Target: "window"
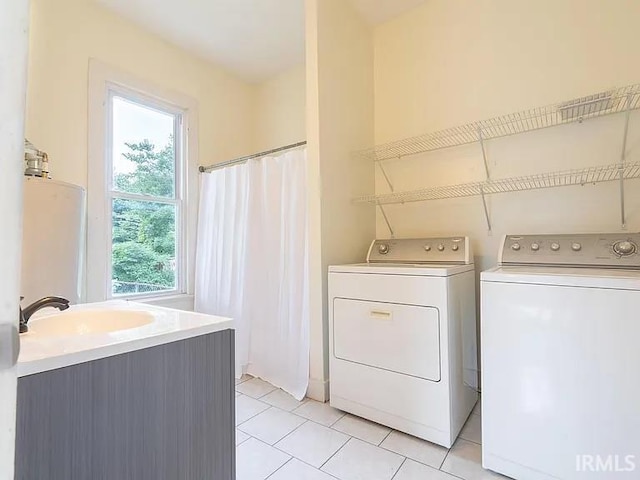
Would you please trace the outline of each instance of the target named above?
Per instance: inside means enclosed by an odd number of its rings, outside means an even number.
[[[110,298],[135,297],[155,297],[189,293],[195,218],[193,189],[188,189],[190,175],[195,171],[197,161],[188,147],[193,138],[189,126],[194,106],[186,99],[168,94],[109,70],[105,66],[90,66],[89,117],[89,154],[87,280],[87,301],[98,301]]]
[[[184,163],[182,158],[181,139],[182,112],[124,96],[117,90],[111,90],[109,97],[110,126],[108,124],[107,147],[110,170],[108,192],[111,209],[111,229],[110,296],[181,291],[181,234],[180,221],[183,216],[181,210],[181,167]]]

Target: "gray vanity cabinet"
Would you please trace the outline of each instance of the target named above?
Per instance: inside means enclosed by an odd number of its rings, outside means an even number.
[[[233,329],[213,333],[19,378],[16,459],[16,479],[21,480],[235,480],[234,336]]]

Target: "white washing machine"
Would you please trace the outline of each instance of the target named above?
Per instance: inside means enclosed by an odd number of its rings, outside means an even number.
[[[483,442],[483,466],[519,480],[640,479],[640,275],[640,234],[592,234],[586,235],[512,235],[505,237],[499,257],[500,266],[481,274],[482,415]]]
[[[370,246],[366,264],[329,266],[330,382],[330,404],[339,409],[447,447],[452,445],[477,400],[477,375],[475,277],[472,253],[468,237],[448,238],[375,240]]]

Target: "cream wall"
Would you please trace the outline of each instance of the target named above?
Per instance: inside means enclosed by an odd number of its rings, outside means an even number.
[[[375,139],[378,144],[533,107],[546,105],[640,81],[640,67],[635,46],[640,42],[636,19],[640,17],[640,3],[633,0],[604,1],[598,0],[429,0],[423,5],[375,29]],[[410,237],[465,234],[472,237],[477,272],[495,265],[501,237],[506,233],[622,232],[617,182],[594,186],[568,187],[488,196],[488,206],[494,230],[488,232],[480,197],[387,206],[387,213],[398,237]],[[571,169],[619,162],[625,117],[618,115],[486,142],[490,174],[492,178]],[[396,191],[482,180],[485,176],[480,146],[471,144],[385,163]],[[640,180],[626,182],[627,231],[640,231]],[[632,113],[626,155],[629,161],[640,161],[640,113]],[[376,214],[378,237],[390,235],[380,213]],[[388,193],[388,187],[378,172],[375,191]]]
[[[304,65],[293,68],[259,84],[247,83],[203,60],[167,42],[88,0],[32,0],[30,15],[30,48],[26,130],[26,136],[39,148],[49,153],[52,176],[57,179],[86,187],[88,182],[87,172],[88,84],[89,60],[94,59],[127,75],[169,91],[193,98],[198,105],[198,147],[200,164],[211,164],[306,139],[306,74]],[[162,305],[176,308],[193,309],[193,298],[162,299]],[[197,209],[197,201],[193,201],[190,208]]]
[[[536,107],[640,81],[640,65],[635,47],[640,40],[636,19],[640,17],[640,3],[632,0],[616,0],[605,4],[599,0],[478,0],[430,0],[425,4],[375,29],[375,143],[382,143],[532,107]],[[479,270],[495,264],[500,237],[506,233],[621,231],[617,184],[594,185],[498,195],[488,198],[494,229],[488,234],[479,198],[435,201],[388,207],[388,214],[398,236],[466,234],[473,236]],[[617,116],[486,142],[492,178],[615,163],[620,159],[623,117]],[[485,179],[479,145],[446,150],[386,163],[396,191]],[[640,230],[640,187],[637,180],[628,183],[627,194],[628,230]],[[630,161],[640,161],[640,118],[635,113],[631,119],[627,156]],[[388,236],[387,228],[378,213],[377,235]],[[387,192],[386,184],[377,178],[377,192]]]
[[[174,92],[179,96],[191,98],[196,105],[194,123],[198,128],[199,164],[210,164],[254,152],[255,108],[256,86],[242,81],[212,64],[168,43],[88,0],[32,0],[30,16],[30,49],[27,105],[26,136],[39,148],[49,153],[52,178],[88,187],[88,91],[89,59],[95,59],[138,83],[147,84],[155,91]],[[198,176],[194,165],[189,177],[189,218],[190,232],[194,232],[197,209]],[[152,302],[175,308],[193,310],[193,296],[187,295]],[[85,277],[90,280],[101,273],[88,265]],[[191,233],[188,243],[192,248],[196,240]],[[190,248],[189,258],[192,263],[194,249]],[[193,285],[192,270],[187,281]]]
[[[257,85],[256,90],[254,139],[256,151],[263,151],[299,142],[306,139],[306,78],[305,65],[303,64],[283,72]]]
[[[87,87],[89,58],[96,58],[104,63],[159,86],[194,98],[199,104],[199,149],[201,162],[209,164],[251,152],[253,148],[253,128],[254,86],[241,81],[211,64],[167,43],[88,0],[32,0],[26,135],[36,146],[50,154],[52,174],[56,179],[87,186]]]
[[[352,157],[352,152],[370,145],[373,139],[373,49],[371,28],[356,14],[348,2],[341,0],[307,0],[307,136],[309,144],[309,171],[311,251],[311,355],[309,396],[323,401],[328,398],[328,374],[327,267],[332,264],[352,263],[364,260],[367,247],[374,234],[374,211],[366,206],[352,205],[351,197],[369,192],[373,188],[374,178],[371,166]]]

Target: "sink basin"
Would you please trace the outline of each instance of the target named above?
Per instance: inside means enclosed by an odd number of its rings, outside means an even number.
[[[64,312],[35,319],[29,322],[29,331],[37,335],[54,336],[63,336],[97,334],[126,330],[141,327],[154,322],[154,316],[148,312],[125,310],[91,310],[87,309]]]

